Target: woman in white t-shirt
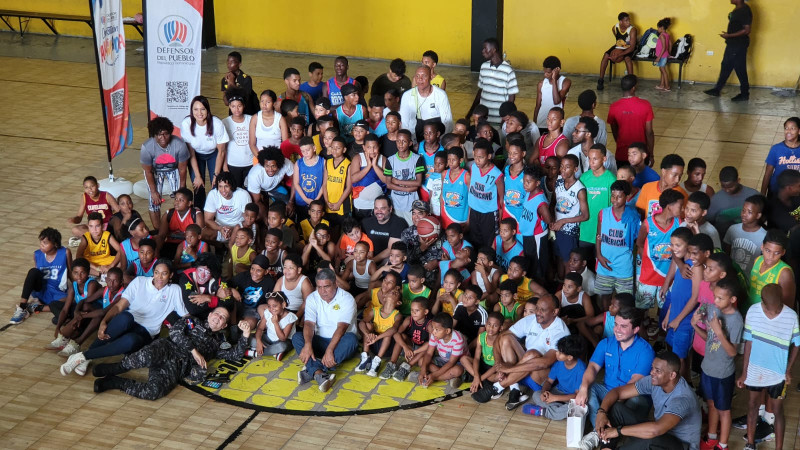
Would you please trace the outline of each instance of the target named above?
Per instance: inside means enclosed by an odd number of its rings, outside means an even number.
[[[249,135],[249,143],[252,152],[256,153],[267,147],[280,147],[281,142],[289,138],[288,126],[286,125],[285,121],[281,121],[281,114],[275,110],[275,104],[277,101],[277,95],[271,90],[266,90],[261,93],[260,100],[260,110],[257,115],[251,117]]]
[[[231,113],[231,115],[222,120],[230,139],[227,144],[225,161],[223,166],[225,171],[229,171],[233,175],[235,187],[240,188],[244,187],[244,181],[253,164],[253,160],[257,156],[257,152],[253,152],[249,144],[251,115],[244,114],[244,95],[239,89],[232,89],[225,93]]]
[[[221,120],[211,114],[208,99],[203,96],[197,96],[192,99],[189,116],[184,119],[180,127],[181,136],[188,146],[192,159],[196,160],[200,177],[191,170],[190,175],[195,189],[203,185],[207,166],[209,173],[209,181],[214,184],[216,174],[221,172],[226,150],[226,145],[229,140],[228,134]]]

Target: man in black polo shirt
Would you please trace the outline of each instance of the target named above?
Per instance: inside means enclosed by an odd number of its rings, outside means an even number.
[[[383,195],[375,199],[374,204],[373,215],[363,220],[362,225],[362,229],[373,242],[374,252],[374,261],[379,263],[388,257],[392,244],[399,241],[403,231],[408,225],[405,220],[392,214],[393,211],[391,201],[387,196]]]
[[[752,12],[749,6],[745,4],[745,0],[731,0],[731,4],[735,5],[735,9],[728,15],[729,22],[726,32],[719,34],[726,42],[719,78],[715,86],[711,89],[704,91],[708,95],[718,97],[732,71],[735,71],[740,83],[740,94],[733,97],[731,101],[749,101],[749,84],[746,63],[746,56],[750,41],[749,36],[753,19]]]

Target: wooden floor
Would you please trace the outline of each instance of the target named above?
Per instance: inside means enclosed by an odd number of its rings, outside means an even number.
[[[54,336],[48,315],[40,314],[17,326],[0,330],[0,448],[212,448],[227,444],[229,448],[514,448],[564,449],[565,424],[505,411],[502,400],[478,406],[467,396],[428,407],[373,415],[345,417],[309,417],[262,413],[218,403],[181,387],[157,402],[137,400],[120,393],[93,394],[91,377],[61,376],[57,370],[64,359],[42,348]],[[83,177],[90,174],[103,178],[107,173],[95,68],[90,62],[90,41],[27,35],[23,40],[0,32],[0,156],[0,274],[0,318],[10,318],[42,227],[57,226],[66,237],[70,233],[65,221],[78,207]],[[661,95],[653,89],[654,82],[642,82],[641,95],[655,103],[656,159],[673,151],[687,158],[701,155],[709,165],[708,183],[718,188],[717,172],[725,165],[739,166],[743,182],[754,187],[760,180],[765,156],[771,144],[782,140],[782,124],[789,111],[797,111],[797,100],[772,97],[767,90],[754,90],[750,107],[705,98],[700,92],[706,87],[685,85],[683,90]],[[140,55],[130,43],[128,53],[132,111],[135,130],[134,146],[114,161],[115,173],[134,181],[142,179],[137,150],[146,136],[144,82]],[[281,71],[290,64],[303,70],[312,59],[309,55],[245,52],[245,69],[254,77],[256,90],[282,88]],[[453,110],[463,116],[474,95],[475,76],[463,68],[440,67],[447,78]],[[204,54],[203,92],[213,98],[212,110],[220,116],[223,110],[217,88],[227,49],[212,49]],[[799,394],[791,387],[786,403],[787,415],[786,448],[797,448]],[[519,107],[530,114],[535,103],[534,92],[538,74],[520,74]],[[386,62],[352,60],[350,74],[367,74],[372,80],[386,69]],[[620,96],[615,82],[602,93],[596,114],[605,118],[609,102]],[[570,98],[593,85],[591,78],[576,77]],[[743,391],[734,400],[734,417],[745,412]],[[736,430],[731,439],[731,449],[743,448],[742,432]],[[332,57],[315,57],[324,64],[329,77]],[[574,99],[567,104],[568,116],[578,113]],[[147,211],[144,199],[135,199],[136,209]],[[759,448],[775,448],[770,442]]]

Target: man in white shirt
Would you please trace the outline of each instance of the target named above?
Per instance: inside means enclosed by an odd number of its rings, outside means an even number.
[[[449,100],[445,91],[430,84],[431,76],[429,67],[423,65],[416,70],[415,75],[416,87],[408,90],[403,93],[400,106],[401,124],[403,129],[407,129],[414,132],[418,143],[422,142],[423,124],[428,119],[439,118],[445,127],[445,133],[451,132],[453,128],[453,119]]]
[[[281,201],[289,205],[294,196],[283,184],[284,178],[293,176],[294,165],[290,159],[286,159],[278,147],[267,147],[259,152],[257,157],[259,164],[252,167],[247,176],[245,183],[247,189],[255,203],[259,205],[264,218],[267,213],[266,208],[269,203],[269,198]]]
[[[319,270],[315,278],[317,289],[306,298],[303,332],[293,334],[292,343],[300,359],[306,365],[298,374],[298,384],[302,385],[314,380],[318,382],[320,391],[325,392],[331,387],[335,376],[332,372],[338,365],[350,358],[355,354],[359,344],[359,340],[356,334],[356,302],[351,294],[337,287],[335,273],[330,269]]]
[[[547,380],[550,368],[556,361],[556,347],[558,340],[570,334],[568,327],[558,316],[559,308],[555,298],[549,294],[541,297],[536,304],[536,313],[521,319],[506,332],[500,335],[494,345],[495,367],[499,375],[498,382],[484,387],[472,396],[480,404],[500,397],[506,388],[510,388],[509,397],[505,407],[511,411],[529,398],[529,394],[523,394],[518,383],[525,385],[533,391],[541,390],[543,384]],[[525,337],[525,348],[518,341]]]
[[[217,187],[208,193],[204,209],[205,227],[203,231],[203,238],[207,240],[224,242],[231,238],[242,222],[243,214],[246,206],[250,201],[250,197],[246,191],[240,188],[234,188],[234,181],[230,172],[223,172],[217,175]]]
[[[594,144],[599,128],[598,124],[592,118],[586,117],[581,117],[572,132],[572,140],[576,145],[569,150],[567,154],[573,154],[578,158],[579,162],[575,175],[578,179],[585,172],[590,170],[589,166],[588,153]],[[615,174],[617,169],[616,161],[612,153],[606,149],[606,160],[604,164],[605,168]]]
[[[495,128],[500,127],[501,119],[499,112],[500,105],[507,101],[514,102],[519,90],[514,70],[508,62],[503,60],[503,54],[496,39],[490,38],[484,41],[481,53],[485,61],[481,66],[478,85],[479,90],[466,118],[469,118],[475,106],[479,103],[487,107],[489,111],[488,120]]]

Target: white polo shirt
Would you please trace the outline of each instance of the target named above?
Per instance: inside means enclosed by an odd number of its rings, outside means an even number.
[[[356,304],[352,295],[341,288],[337,288],[337,292],[331,302],[327,302],[322,299],[317,291],[312,292],[306,299],[305,316],[304,320],[316,323],[315,335],[328,339],[332,338],[340,322],[349,324],[346,332],[356,332]]]
[[[563,337],[570,335],[569,329],[562,319],[557,317],[547,328],[543,328],[536,320],[536,315],[532,314],[519,320],[508,330],[518,338],[525,338],[525,346],[526,350],[535,350],[543,355],[550,350],[556,350],[556,343]]]
[[[181,317],[188,314],[183,302],[181,287],[175,284],[169,284],[160,290],[154,286],[152,277],[139,276],[133,279],[121,296],[128,301],[130,305],[128,311],[133,315],[135,322],[147,329],[151,336],[159,335],[162,323],[171,312],[176,311]]]

